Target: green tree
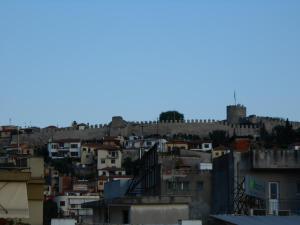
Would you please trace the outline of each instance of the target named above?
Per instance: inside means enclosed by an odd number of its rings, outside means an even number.
[[[59,159],[55,160],[51,160],[53,161],[51,162],[54,167],[59,173],[64,174],[74,174],[73,166],[72,164],[72,160],[70,159]]]
[[[213,147],[217,147],[222,145],[223,146],[227,146],[229,143],[229,137],[226,131],[222,130],[216,130],[214,131],[210,133],[209,132],[209,136],[212,141]]]
[[[134,161],[129,157],[125,158],[122,164],[122,166],[125,170],[127,175],[137,175],[139,171],[140,160],[139,159]]]
[[[288,119],[287,121],[286,119],[285,126],[278,126],[274,127],[273,132],[273,138],[274,140],[280,148],[286,148],[296,140],[297,133],[296,132],[293,128]]]
[[[184,120],[184,114],[180,113],[177,111],[165,111],[167,112],[162,112],[159,117],[159,121],[177,121]]]
[[[49,162],[49,154],[46,144],[45,146],[41,146],[34,148],[34,155],[39,157],[43,157],[45,162]]]
[[[264,125],[263,123],[260,129],[260,140],[262,145],[266,148],[272,148],[274,144],[274,137],[270,134],[269,133],[266,129],[265,127],[265,123]]]
[[[76,128],[77,128],[77,122],[75,121],[73,121],[71,125],[71,127]]]
[[[300,128],[299,128],[295,131],[295,135],[296,137],[295,138],[298,143],[300,140]]]
[[[282,148],[286,148],[296,140],[296,132],[293,128],[288,119],[286,122],[285,126],[278,126],[274,127],[273,132],[274,138],[278,146]]]

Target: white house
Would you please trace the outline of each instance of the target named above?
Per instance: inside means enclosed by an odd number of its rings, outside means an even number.
[[[122,152],[119,146],[103,145],[97,148],[97,169],[100,170],[104,168],[110,168],[112,167],[117,168],[121,168]]]
[[[48,144],[48,149],[49,157],[54,159],[65,158],[69,157],[72,158],[80,158],[81,154],[81,143],[80,139],[61,139],[59,140],[50,140]]]
[[[87,222],[92,222],[93,216],[93,210],[90,208],[82,208],[81,205],[82,204],[99,200],[99,195],[96,193],[91,193],[88,195],[82,195],[79,193],[73,193],[69,192],[64,195],[57,196],[55,197],[55,201],[57,204],[59,212],[61,212],[64,217],[67,217],[78,218],[79,222],[84,220],[84,222],[89,223]]]
[[[154,146],[156,143],[157,145],[157,150],[160,152],[165,152],[166,150],[166,146],[167,140],[163,139],[151,138],[143,139],[137,136],[130,136],[128,140],[126,142],[125,148],[128,149],[138,149],[142,148],[147,150]]]
[[[102,144],[98,143],[86,143],[81,145],[81,164],[86,165],[90,165],[97,161],[97,152],[100,147],[101,149]]]
[[[212,142],[208,141],[190,141],[189,144],[189,148],[190,150],[201,151],[211,151],[213,149]]]
[[[104,188],[104,184],[108,181],[117,179],[121,179],[126,177],[126,173],[124,169],[122,169],[122,153],[121,148],[117,145],[103,145],[97,149],[97,155],[98,159],[97,161],[98,177],[99,175],[98,182],[98,191],[102,194],[103,194]]]

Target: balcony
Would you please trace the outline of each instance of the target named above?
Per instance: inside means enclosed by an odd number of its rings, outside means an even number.
[[[252,168],[255,169],[300,169],[300,151],[292,150],[253,150],[251,154],[252,154]]]
[[[118,158],[118,154],[117,153],[115,154],[108,154],[106,158],[109,159],[117,159]]]

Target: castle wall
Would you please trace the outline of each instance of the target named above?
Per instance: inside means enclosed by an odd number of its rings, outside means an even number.
[[[42,145],[47,143],[50,138],[55,139],[77,138],[83,140],[100,139],[106,135],[115,136],[121,135],[127,137],[133,134],[135,135],[144,136],[156,134],[163,135],[172,135],[181,133],[184,134],[198,135],[201,137],[208,137],[210,132],[217,130],[224,130],[231,136],[235,133],[236,135],[245,136],[251,135],[254,136],[259,135],[260,129],[260,122],[264,123],[268,132],[271,132],[274,127],[278,125],[285,125],[285,120],[279,119],[274,119],[266,117],[257,117],[258,123],[253,125],[234,124],[230,124],[225,121],[203,120],[190,120],[171,122],[173,121],[167,121],[159,122],[155,121],[133,122],[129,122],[123,121],[122,126],[121,127],[108,125],[92,125],[88,128],[84,130],[79,130],[69,127],[70,128],[50,129],[43,129],[39,132],[31,134],[23,134],[19,136],[20,143],[24,142],[34,145]],[[300,122],[291,122],[294,129],[300,128]],[[12,140],[12,143],[17,143],[17,136],[15,135]]]
[[[209,121],[188,120],[184,122],[163,122],[159,123],[155,122],[147,123],[143,122],[143,123],[130,124],[128,127],[128,134],[131,133],[138,135],[144,135],[144,136],[153,134],[168,135],[172,135],[180,133],[185,134],[199,135],[201,137],[208,137],[209,133],[215,130],[222,130],[227,131],[230,136],[235,132],[238,135],[254,135],[258,134],[259,130],[256,126],[251,125],[251,126],[246,125],[230,124],[225,123],[227,122],[217,121]]]

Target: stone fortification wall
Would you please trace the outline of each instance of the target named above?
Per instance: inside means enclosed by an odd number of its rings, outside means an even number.
[[[286,122],[286,120],[281,118],[277,118],[263,117],[258,117],[257,116],[256,121],[264,124],[267,131],[271,132],[274,127],[279,125],[284,126],[285,126]],[[293,127],[295,129],[299,129],[300,127],[300,122],[292,121],[290,121],[290,123]]]
[[[19,135],[19,139],[20,143],[29,143],[33,145],[43,145],[47,143],[51,139],[55,140],[64,139],[79,139],[83,140],[100,139],[106,135],[109,128],[108,126],[101,126],[101,127],[94,128],[96,127],[91,127],[87,129],[83,130],[79,130],[69,127],[71,128],[49,129],[43,129],[39,132],[34,133],[30,134],[23,134]],[[17,135],[12,136],[12,143],[17,143]]]
[[[259,131],[259,127],[255,125],[249,125],[229,124],[223,121],[205,120],[187,120],[183,121],[170,122],[172,121],[164,122],[158,122],[154,121],[144,122],[129,123],[127,127],[127,134],[145,135],[144,136],[153,134],[168,135],[179,134],[177,133],[198,135],[201,137],[208,137],[209,133],[215,130],[223,130],[227,131],[230,136],[234,134],[241,135],[256,135]]]
[[[198,135],[201,137],[207,137],[209,133],[215,130],[225,130],[231,137],[234,133],[241,136],[253,135],[254,136],[259,134],[261,124],[264,123],[267,130],[271,132],[274,127],[278,125],[285,125],[285,120],[265,117],[255,117],[256,124],[230,124],[225,121],[205,120],[188,120],[171,122],[173,121],[164,121],[160,122],[156,121],[130,122],[124,121],[120,122],[119,116],[117,125],[113,120],[110,124],[100,125],[91,125],[84,130],[78,130],[72,127],[55,129],[40,129],[42,131],[31,134],[24,134],[20,135],[20,142],[30,143],[34,145],[42,144],[46,144],[50,138],[55,139],[60,139],[77,138],[83,140],[100,139],[106,135],[115,136],[121,135],[127,137],[133,134],[136,135],[144,136],[156,134],[163,135],[172,135],[181,133],[186,134]],[[291,122],[294,129],[300,128],[300,122]],[[12,142],[17,143],[17,136],[14,136]]]

